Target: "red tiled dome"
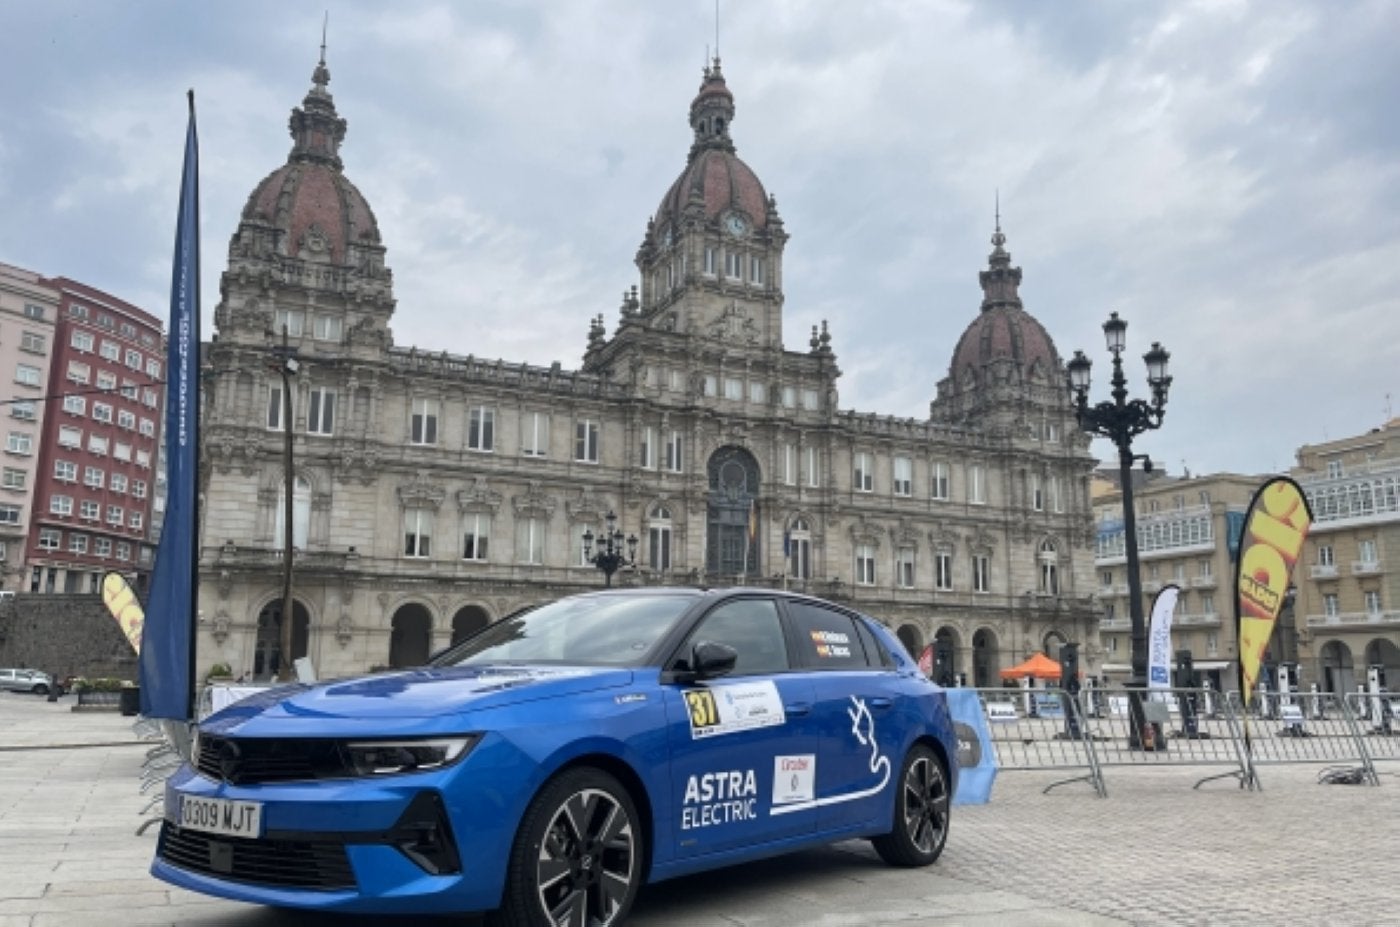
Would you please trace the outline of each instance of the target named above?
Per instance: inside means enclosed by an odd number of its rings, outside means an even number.
[[[354,263],[349,259],[347,243],[378,245],[380,238],[376,220],[365,198],[337,167],[321,161],[292,161],[269,174],[253,191],[242,214],[242,220],[274,225],[282,234],[279,238],[280,250],[287,256],[329,260],[333,264],[347,265]]]
[[[980,272],[979,277],[984,294],[981,311],[961,336],[954,352],[950,372],[955,391],[968,382],[980,382],[979,372],[988,364],[1009,359],[1026,379],[1036,374],[1045,378],[1054,377],[1060,368],[1060,360],[1051,338],[1043,326],[1023,308],[1018,291],[1021,275],[1020,267],[1011,267],[1009,253],[1004,250],[1005,237],[999,226],[991,239],[994,246],[987,270]]]

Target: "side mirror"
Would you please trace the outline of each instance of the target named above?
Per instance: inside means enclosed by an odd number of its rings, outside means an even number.
[[[691,666],[697,679],[713,678],[724,675],[733,670],[737,660],[737,651],[726,644],[702,640],[695,643],[692,649]]]

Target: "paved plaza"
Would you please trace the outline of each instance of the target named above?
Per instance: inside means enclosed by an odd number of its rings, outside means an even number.
[[[919,925],[1400,925],[1400,767],[1382,766],[1382,787],[1317,784],[1318,766],[1264,769],[1262,792],[1244,792],[1227,779],[1193,791],[1194,769],[1111,770],[1107,800],[1080,782],[1040,794],[1054,774],[1017,772],[1000,775],[989,806],[955,808],[949,843],[939,863],[925,870],[896,870],[882,865],[864,842],[856,842],[659,884],[643,891],[630,922],[638,927],[755,927]],[[146,797],[138,793],[145,746],[132,735],[132,720],[113,713],[72,712],[72,696],[53,703],[27,696],[0,693],[0,927],[133,927],[138,924],[189,927],[381,927],[465,923],[471,920],[365,918],[282,912],[212,899],[167,886],[146,874],[156,841],[155,827],[136,835]]]

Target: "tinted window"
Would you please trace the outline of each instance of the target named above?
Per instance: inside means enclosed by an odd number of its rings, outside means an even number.
[[[709,613],[691,635],[681,654],[688,658],[692,644],[702,641],[726,644],[734,649],[739,656],[731,676],[774,673],[787,670],[790,665],[780,619],[774,601],[767,599],[741,599],[722,604]]]
[[[844,613],[805,602],[789,602],[787,607],[792,616],[799,649],[805,663],[818,669],[842,670],[847,669],[864,669],[868,667],[864,648],[852,618]]]
[[[855,623],[860,639],[864,645],[866,654],[871,664],[883,667],[894,667],[894,661],[887,650],[863,620],[857,619]]]
[[[501,620],[435,661],[439,665],[476,665],[501,661],[617,665],[638,665],[696,600],[691,595],[593,595],[567,598]]]

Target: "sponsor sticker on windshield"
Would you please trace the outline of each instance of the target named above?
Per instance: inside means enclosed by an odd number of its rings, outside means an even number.
[[[683,693],[689,715],[692,738],[697,739],[741,731],[781,725],[785,722],[784,710],[775,684],[769,681],[687,690]]]

